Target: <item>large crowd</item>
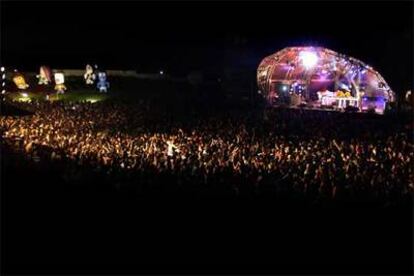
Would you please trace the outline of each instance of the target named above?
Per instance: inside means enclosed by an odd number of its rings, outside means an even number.
[[[350,114],[333,112],[285,109],[274,109],[263,112],[235,112],[230,110],[201,115],[196,113],[183,116],[165,112],[163,108],[145,101],[133,103],[118,101],[108,101],[95,103],[73,103],[55,102],[15,103],[21,108],[33,111],[33,116],[3,116],[0,120],[1,133],[4,141],[13,148],[22,150],[26,155],[53,163],[64,164],[65,178],[70,183],[81,182],[91,170],[100,174],[99,181],[140,194],[188,194],[194,196],[266,197],[281,199],[297,199],[312,203],[336,201],[370,201],[391,203],[411,200],[414,190],[414,158],[412,128],[407,128],[396,120],[367,114]]]

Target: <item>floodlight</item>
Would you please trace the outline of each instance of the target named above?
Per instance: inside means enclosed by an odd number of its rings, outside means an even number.
[[[317,64],[318,58],[316,54],[317,53],[307,51],[305,52],[301,52],[300,54],[300,58],[304,66],[308,69],[313,67]]]

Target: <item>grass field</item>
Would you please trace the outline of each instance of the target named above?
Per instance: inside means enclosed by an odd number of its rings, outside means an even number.
[[[114,78],[110,78],[111,86],[108,94],[99,93],[94,86],[88,87],[81,80],[68,78],[66,83],[68,90],[63,94],[57,95],[52,85],[46,86],[41,86],[34,82],[30,84],[30,88],[25,91],[17,91],[16,87],[12,85],[7,90],[6,99],[13,101],[27,102],[33,100],[37,100],[41,101],[46,100],[46,90],[50,93],[50,101],[84,101],[95,102],[105,100],[109,98],[119,98],[129,100],[139,100],[145,98],[161,97],[166,98],[188,97],[191,91],[191,86],[184,82],[175,82],[167,80],[144,80],[132,78]]]
[[[111,97],[107,94],[98,93],[95,91],[89,91],[85,90],[83,91],[71,91],[64,94],[56,95],[58,94],[51,94],[49,100],[53,101],[60,100],[58,101],[79,102],[90,102],[92,103],[105,100]],[[26,102],[34,100],[42,101],[46,100],[46,94],[37,92],[15,92],[7,94],[7,98],[13,101],[17,101]]]

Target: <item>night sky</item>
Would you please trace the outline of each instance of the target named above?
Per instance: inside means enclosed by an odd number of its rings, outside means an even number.
[[[376,68],[396,91],[409,89],[412,85],[413,44],[412,40],[413,2],[332,2],[279,2],[273,3],[223,2],[155,2],[77,2],[1,2],[1,60],[4,65],[26,70],[38,70],[39,65],[45,64],[55,68],[83,68],[87,62],[96,63],[108,69],[134,69],[144,72],[154,72],[163,69],[174,75],[185,74],[193,70],[222,72],[223,68],[238,68],[245,67],[254,71],[262,58],[287,46],[318,45],[358,58]]]

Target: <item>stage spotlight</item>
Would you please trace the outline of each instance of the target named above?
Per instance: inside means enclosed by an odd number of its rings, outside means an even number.
[[[318,58],[316,54],[317,53],[311,52],[305,51],[307,52],[301,52],[300,54],[300,58],[304,66],[308,69],[313,67],[317,64]]]

